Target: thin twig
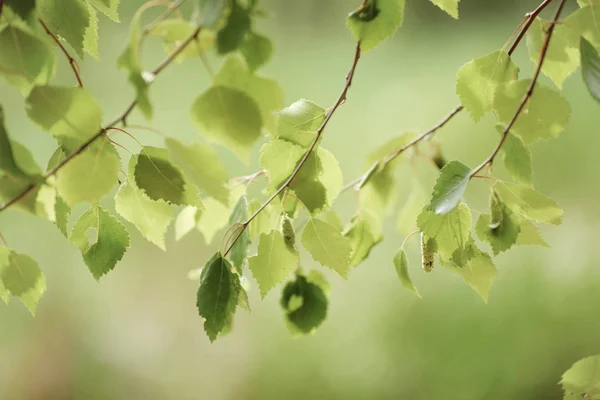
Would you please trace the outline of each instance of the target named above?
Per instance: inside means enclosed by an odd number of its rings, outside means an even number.
[[[540,75],[543,64],[548,51],[549,46],[556,23],[559,19],[565,4],[566,4],[566,0],[560,0],[555,16],[547,30],[544,41],[542,45],[533,76],[531,82],[518,107],[513,117],[505,128],[498,144],[490,156],[482,163],[472,171],[470,177],[473,178],[480,171],[488,165],[491,165],[506,140],[511,129],[514,125],[524,109],[534,92],[537,81]]]
[[[346,77],[346,82],[342,91],[334,105],[329,109],[312,142],[308,149],[291,174],[288,178],[254,213],[242,225],[243,227],[224,254],[225,257],[232,248],[253,219],[291,184],[302,168],[317,145],[324,132],[325,128],[335,112],[346,100],[347,93],[352,83],[356,68],[361,55],[361,50],[360,43],[357,43],[352,65]]]
[[[407,150],[433,134],[445,125],[452,119],[461,112],[464,108],[463,104],[458,104],[450,113],[439,122],[427,131],[420,135],[412,141],[393,152],[386,158],[382,162],[386,165],[399,156]],[[524,36],[531,26],[534,20],[553,0],[544,0],[536,9],[526,14],[523,20],[511,36],[511,38],[515,36],[517,32],[521,29],[517,37],[507,52],[510,57],[518,46]],[[374,167],[375,169],[380,162],[377,162],[367,169],[365,173],[359,177],[349,182],[342,188],[342,192],[346,191],[353,187],[358,190],[365,184]]]
[[[74,74],[77,80],[79,86],[83,88],[83,84],[81,78],[76,60],[72,57],[56,36],[52,33],[48,27],[41,18],[38,20],[46,32],[54,41],[59,47],[62,51],[67,59]]]
[[[80,154],[99,138],[103,136],[108,129],[121,122],[123,123],[138,103],[136,98],[122,114],[104,128],[102,128],[94,135],[81,145],[72,153],[66,157],[53,168],[43,175],[45,179],[55,174],[74,158]],[[195,39],[203,27],[199,27],[184,41],[152,71],[152,74],[157,75],[173,61],[181,51],[183,51],[188,44]],[[0,212],[4,211],[12,205],[16,203],[26,196],[39,185],[36,183],[32,183],[26,187],[23,191],[5,204],[0,207]]]

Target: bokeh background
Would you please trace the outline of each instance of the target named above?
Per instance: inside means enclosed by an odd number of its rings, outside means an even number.
[[[0,214],[0,231],[13,249],[34,256],[46,275],[48,287],[34,319],[18,301],[0,305],[0,400],[56,399],[448,399],[561,399],[560,376],[577,359],[600,352],[600,247],[597,243],[600,226],[598,164],[600,112],[598,106],[588,95],[578,72],[565,83],[564,94],[572,104],[571,124],[559,139],[533,146],[535,185],[565,207],[564,224],[542,229],[551,249],[519,247],[497,257],[498,276],[487,305],[457,276],[439,268],[427,276],[420,268],[416,242],[409,245],[412,275],[424,298],[418,299],[401,287],[390,258],[404,238],[395,231],[395,216],[387,222],[385,240],[345,281],[325,271],[332,286],[327,320],[314,335],[292,339],[282,319],[278,290],[273,290],[263,302],[251,287],[252,314],[238,311],[233,332],[210,345],[195,306],[196,282],[186,278],[189,270],[200,267],[216,249],[221,235],[208,245],[197,232],[176,243],[169,229],[166,254],[143,239],[130,224],[133,245],[121,263],[98,283],[92,278],[75,246],[66,241],[52,224],[15,211]],[[407,131],[421,132],[435,123],[456,105],[455,74],[463,63],[500,48],[523,17],[538,2],[521,0],[462,0],[460,20],[456,22],[425,0],[408,0],[404,26],[394,38],[362,58],[347,102],[336,114],[326,132],[324,145],[338,157],[347,181],[363,172],[365,155],[392,136]],[[273,38],[277,53],[261,73],[274,77],[284,87],[286,104],[305,97],[327,108],[338,98],[355,46],[343,20],[358,2],[347,0],[261,1],[272,17],[258,22],[257,29]],[[128,34],[128,22],[141,1],[122,1],[120,25],[100,18],[100,61],[88,57],[82,65],[84,83],[102,104],[106,121],[121,112],[133,95],[125,74],[114,65]],[[169,67],[150,89],[156,112],[152,125],[167,134],[188,140],[196,136],[187,114],[191,103],[211,82],[199,59]],[[497,140],[491,117],[475,125],[464,112],[438,134],[445,156],[475,166],[491,151]],[[45,165],[55,145],[49,134],[37,131],[25,116],[23,99],[15,89],[0,82],[0,102],[5,108],[10,134],[33,150],[40,165]],[[411,189],[410,174],[418,173],[428,191],[436,174],[427,162],[421,161],[399,172],[398,208]],[[224,149],[219,150],[233,177],[257,170],[258,144],[249,166],[243,165]],[[484,211],[489,182],[474,182],[467,195],[472,207]],[[145,44],[145,65],[150,67],[163,57],[161,43],[152,39]],[[347,218],[353,212],[357,198],[344,193],[335,207]],[[533,68],[524,45],[515,54],[523,76],[530,76]],[[60,55],[57,82],[71,85],[73,77],[64,59]],[[161,136],[137,130],[136,137],[146,145],[161,145]],[[124,136],[116,140],[135,151],[138,145]]]

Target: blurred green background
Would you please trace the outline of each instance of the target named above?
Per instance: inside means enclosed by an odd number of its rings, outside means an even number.
[[[416,399],[562,399],[559,377],[577,359],[600,352],[600,246],[595,245],[600,222],[597,150],[600,145],[598,105],[588,95],[579,75],[567,79],[563,92],[573,106],[570,128],[558,139],[533,146],[535,186],[558,201],[565,210],[564,224],[542,229],[551,248],[518,248],[494,258],[499,271],[487,305],[457,276],[439,268],[427,275],[420,269],[416,242],[409,245],[412,275],[424,298],[419,300],[400,286],[390,258],[403,239],[394,229],[395,216],[388,221],[384,242],[345,280],[326,272],[332,287],[327,320],[314,335],[292,339],[282,319],[277,289],[261,302],[255,286],[250,290],[252,314],[238,310],[233,332],[210,345],[195,306],[197,283],[186,278],[188,271],[200,267],[217,248],[221,234],[208,246],[197,232],[176,243],[169,229],[166,254],[143,239],[130,224],[133,245],[121,263],[98,283],[92,278],[75,246],[66,241],[52,224],[14,211],[0,214],[0,231],[14,250],[34,256],[46,275],[48,288],[34,319],[19,301],[0,305],[0,399]],[[536,1],[462,0],[460,21],[455,21],[425,0],[408,0],[404,26],[394,38],[362,58],[346,104],[338,110],[326,132],[324,145],[337,156],[347,181],[362,173],[367,153],[397,133],[426,130],[456,105],[455,75],[462,64],[500,48]],[[337,98],[353,55],[353,41],[345,26],[345,15],[357,6],[357,0],[262,0],[272,18],[259,21],[257,29],[273,38],[277,53],[261,73],[274,77],[283,87],[287,104],[304,97],[328,108]],[[82,65],[84,84],[102,103],[106,121],[122,111],[134,93],[114,63],[129,33],[127,24],[140,1],[121,1],[122,24],[100,18],[100,62],[88,57]],[[199,59],[169,67],[150,89],[155,108],[153,126],[171,136],[189,139],[196,137],[188,117],[191,101],[211,83]],[[498,138],[491,117],[475,125],[464,112],[438,134],[445,156],[475,166],[489,154]],[[0,103],[5,107],[9,131],[15,139],[30,147],[43,166],[56,146],[50,135],[36,130],[26,117],[23,98],[15,89],[1,82]],[[224,149],[218,149],[234,177],[257,170],[258,144],[249,166],[243,165]],[[472,208],[484,211],[489,182],[475,182],[467,195]],[[159,42],[152,39],[145,44],[145,65],[149,68],[164,56]],[[398,209],[411,188],[409,175],[416,170],[407,168],[399,173]],[[523,77],[530,76],[533,69],[524,44],[515,55]],[[346,218],[353,212],[356,197],[348,192],[340,197],[336,207]],[[428,191],[436,174],[425,161],[415,164]],[[73,76],[60,55],[57,83],[72,84]],[[161,137],[148,132],[134,131],[143,145],[160,145]],[[135,152],[139,147],[124,135],[115,139]],[[132,120],[146,124],[137,113]],[[211,59],[214,69],[220,61]]]

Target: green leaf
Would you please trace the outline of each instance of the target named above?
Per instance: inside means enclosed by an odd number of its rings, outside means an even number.
[[[461,0],[430,0],[433,4],[437,6],[444,11],[454,18],[458,20],[458,5],[460,1]]]
[[[241,276],[242,272],[242,269],[247,257],[248,248],[250,244],[250,237],[248,229],[242,225],[244,224],[248,218],[248,204],[246,196],[242,195],[235,204],[229,218],[229,225],[239,224],[237,228],[232,230],[232,240],[237,239],[230,252],[230,258],[237,271]],[[239,231],[240,229],[243,229],[240,235]]]
[[[272,187],[279,187],[291,174],[304,154],[306,150],[300,146],[285,140],[275,139],[268,142],[262,146],[260,154],[260,166],[266,170],[266,174]]]
[[[401,26],[403,21],[405,0],[370,0],[363,3],[363,5],[349,15],[346,22],[349,29],[357,41],[360,42],[362,51],[366,52],[376,47],[385,40],[393,36],[397,28]]]
[[[509,132],[505,141],[502,146],[505,168],[514,179],[524,184],[530,184],[532,177],[532,161],[531,153],[519,137]],[[502,127],[497,127],[498,132],[502,135],[504,130]]]
[[[416,137],[416,134],[412,133],[404,133],[389,140],[370,153],[365,160],[367,169],[378,162],[387,158],[390,154],[406,145]],[[389,163],[390,167],[395,167],[404,160],[406,154],[401,154]]]
[[[578,48],[579,34],[579,25],[576,31],[570,27],[574,26],[566,23],[570,17],[565,20],[565,25],[561,24],[555,26],[551,40],[548,46],[542,67],[542,72],[552,80],[558,88],[562,88],[563,82],[576,70],[579,65],[579,52]],[[546,33],[551,22],[537,18],[528,31],[528,47],[530,59],[534,62],[538,61],[541,49],[545,40]]]
[[[231,264],[217,252],[209,261],[203,270],[199,288],[197,294],[197,306],[200,316],[204,318],[204,328],[211,342],[215,340],[218,334],[222,332],[226,327],[227,323],[231,320],[237,306],[240,292],[239,277],[231,271]]]
[[[225,0],[199,0],[199,4],[200,22],[204,27],[211,29],[215,27],[220,21],[223,16],[225,9]]]
[[[8,303],[8,294],[18,297],[34,316],[40,299],[46,289],[46,281],[44,276],[39,267],[38,263],[29,256],[25,254],[18,253],[5,247],[0,247],[0,296]]]
[[[133,169],[134,180],[136,185],[145,192],[148,197],[153,200],[163,200],[170,204],[187,205],[192,205],[202,207],[197,188],[187,183],[180,170],[174,166],[169,158],[168,151],[164,149],[146,146],[142,150],[130,164],[130,170]]]
[[[197,228],[203,235],[207,244],[211,243],[216,233],[227,225],[230,212],[229,208],[225,206],[220,202],[210,197],[205,199],[204,200],[204,210],[200,216],[197,224]]]
[[[88,267],[94,278],[98,280],[104,275],[113,269],[117,263],[121,260],[130,244],[130,237],[125,227],[111,214],[106,210],[99,206],[94,206],[83,214],[79,218],[74,225],[69,238],[82,252],[84,262]],[[95,231],[95,241],[91,240],[88,236],[88,230]]]
[[[377,216],[381,224],[387,216],[396,188],[394,177],[392,175],[390,165],[382,168],[380,163],[373,171],[368,180],[361,188],[359,192],[359,201],[360,209],[364,212],[368,212],[373,215]],[[378,230],[382,229],[379,226]]]
[[[459,71],[457,75],[457,80],[456,91],[459,96],[464,107],[471,115],[474,121],[477,122],[482,118],[485,113],[492,110],[493,106],[494,95],[498,87],[508,82],[516,80],[518,77],[519,69],[505,51],[497,51],[487,55],[473,60],[464,65]]]
[[[95,10],[92,6],[88,5],[89,20],[89,24],[86,29],[84,37],[83,47],[86,52],[96,59],[99,59],[98,48],[98,19],[97,14]]]
[[[404,251],[401,247],[394,255],[393,258],[394,265],[403,287],[411,291],[420,298],[422,298],[418,290],[414,285],[410,277],[408,270],[408,260]]]
[[[153,201],[132,183],[126,183],[121,186],[118,191],[115,198],[115,208],[118,214],[131,223],[135,225],[145,238],[156,245],[162,250],[166,250],[164,238],[168,227],[173,217],[171,208],[165,201]]]
[[[258,247],[258,251],[256,255],[248,259],[250,269],[260,288],[261,297],[264,298],[269,291],[278,284],[282,282],[292,274],[298,265],[299,257],[297,252],[289,247],[283,235],[278,230],[274,230],[267,234],[261,234]]]
[[[236,50],[242,43],[246,34],[250,29],[251,25],[251,19],[248,10],[240,6],[237,1],[233,1],[230,13],[228,17],[225,26],[217,33],[217,50],[219,54],[225,54]]]
[[[379,227],[379,223],[378,218],[367,211],[358,215],[354,216],[350,224],[343,234],[349,240],[352,250],[349,266],[353,267],[358,265],[368,257],[372,249],[383,240]]]
[[[35,11],[36,5],[36,0],[7,0],[3,3],[7,6],[24,20],[27,20],[31,14]]]
[[[8,83],[18,88],[23,94],[27,94],[36,83],[47,83],[54,73],[54,56],[50,47],[43,41],[39,39],[29,27],[15,24],[9,24],[0,31],[0,72],[4,77]]]
[[[271,59],[273,51],[273,46],[272,41],[265,36],[254,32],[249,32],[241,46],[240,50],[245,59],[250,71],[254,71],[256,70],[265,64]]]
[[[115,22],[120,22],[118,12],[118,8],[120,0],[86,0],[95,7],[101,12],[109,18]]]
[[[253,144],[260,136],[263,123],[259,107],[256,102],[242,91],[222,86],[213,86],[196,99],[191,110],[192,119],[198,131],[202,132],[207,139],[221,144],[227,147],[243,160],[248,160],[249,152]]]
[[[326,114],[326,110],[320,107],[314,103],[308,100],[300,99],[279,112],[278,116],[276,137],[290,141],[304,147],[310,146],[325,118]]]
[[[4,113],[2,106],[0,106],[0,173],[5,173],[16,179],[23,179],[28,180],[29,178],[27,173],[25,173],[17,163],[13,154],[12,146],[6,128],[5,129]]]
[[[428,205],[428,209],[433,211],[437,214],[446,214],[455,209],[461,200],[471,177],[471,172],[470,168],[458,161],[451,161],[442,168],[433,190],[432,197]]]
[[[520,136],[524,143],[528,144],[542,139],[555,138],[564,130],[569,120],[571,111],[569,103],[559,93],[540,84],[536,84],[534,92],[511,129],[515,133]],[[530,84],[530,79],[510,82],[498,88],[494,101],[494,109],[498,119],[501,123],[508,124],[513,118]]]
[[[581,62],[583,79],[589,91],[593,98],[600,102],[600,56],[592,44],[582,37],[580,46],[581,52]]]
[[[438,214],[429,210],[425,210],[417,217],[417,224],[419,228],[427,237],[436,241],[437,249],[441,255],[450,259],[456,250],[465,248],[470,239],[471,218],[471,214],[466,204],[462,203],[453,210],[445,214]]]
[[[487,242],[491,245],[494,255],[507,250],[516,244],[520,231],[519,218],[510,211],[495,192],[492,192],[490,202],[491,215],[481,214],[477,222],[475,230],[479,238],[483,241]]]
[[[514,212],[534,221],[549,223],[559,225],[562,221],[563,212],[555,201],[541,193],[530,187],[500,181],[494,184],[494,189],[498,194],[503,202]]]
[[[172,18],[162,21],[157,24],[150,30],[150,34],[163,39],[163,47],[166,54],[172,54],[184,40],[191,36],[197,27],[189,21],[179,18]],[[183,49],[179,52],[175,59],[178,63],[188,59],[198,57],[204,52],[213,48],[216,38],[216,33],[207,29],[202,29],[199,33],[197,38],[190,43]]]
[[[275,224],[274,218],[278,216],[274,211],[274,207],[268,204],[250,223],[249,228],[251,237],[258,239],[261,234],[266,234],[270,232]],[[256,199],[253,199],[250,203],[248,207],[248,214],[253,215],[262,205],[262,203]]]
[[[352,252],[352,248],[349,240],[337,229],[328,223],[318,219],[312,218],[307,223],[302,232],[302,244],[311,255],[313,259],[322,265],[332,269],[345,278],[350,268],[350,257]]]
[[[575,398],[584,399],[596,400],[600,399],[600,355],[595,355],[578,361],[568,370],[562,375],[561,384],[565,392],[565,396],[571,395],[575,395]]]
[[[113,145],[104,137],[97,140],[72,159],[61,169],[56,174],[56,186],[58,193],[66,202],[70,206],[83,202],[94,204],[98,202],[102,197],[108,193],[117,182],[120,169],[120,159]]]
[[[520,222],[520,232],[515,245],[520,246],[534,245],[548,248],[550,247],[546,241],[543,238],[538,228],[529,221],[523,218]]]
[[[487,303],[489,297],[489,293],[497,274],[496,269],[489,255],[477,250],[477,254],[468,261],[464,267],[457,267],[447,263],[443,263],[443,266],[453,271],[462,277],[466,283],[470,285],[480,296]]]
[[[89,10],[86,3],[81,0],[38,0],[38,9],[41,18],[47,25],[53,34],[57,35],[64,39],[75,51],[83,60],[83,48],[85,33],[90,20]]]
[[[226,186],[227,180],[227,171],[226,167],[220,160],[216,151],[211,147],[203,143],[195,142],[190,145],[185,145],[175,139],[167,138],[165,141],[166,145],[175,164],[182,169],[188,180],[204,191],[210,196],[215,198],[225,204],[227,204],[229,197],[229,191]]]
[[[195,207],[191,206],[185,206],[178,215],[175,222],[175,240],[178,241],[182,239],[183,237],[196,228],[197,225],[202,212]]]
[[[52,86],[36,86],[31,92],[26,101],[27,114],[40,129],[50,131],[54,137],[64,139],[74,139],[83,142],[99,132],[101,128],[102,112],[100,107],[96,100],[84,88]]]
[[[292,333],[303,334],[312,333],[326,318],[328,302],[327,297],[323,289],[318,285],[312,282],[308,281],[306,277],[298,275],[295,281],[291,281],[284,287],[280,303],[285,315],[288,327]]]
[[[397,231],[402,235],[406,236],[417,229],[417,217],[428,201],[428,196],[427,194],[419,182],[415,179],[408,198],[398,214],[398,218],[396,224]]]
[[[252,71],[241,56],[231,55],[226,58],[214,79],[214,84],[238,90],[243,92],[254,100],[260,109],[262,123],[269,133],[274,133],[276,126],[276,111],[280,110],[283,106],[283,94],[282,90],[277,82],[271,79],[256,75]]]

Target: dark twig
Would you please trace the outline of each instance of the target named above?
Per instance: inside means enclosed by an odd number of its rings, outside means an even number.
[[[83,85],[78,67],[77,62],[69,53],[57,37],[53,34],[45,23],[42,19],[37,19],[42,26],[46,32],[54,41],[60,48],[67,59],[74,74],[77,80],[79,86],[83,88]]]
[[[560,0],[555,16],[547,30],[544,41],[542,45],[533,76],[531,82],[518,107],[513,117],[504,129],[501,139],[494,150],[487,159],[472,171],[471,178],[473,178],[479,172],[488,165],[492,165],[494,160],[508,136],[511,129],[514,125],[532,96],[534,92],[537,81],[540,75],[543,64],[548,51],[549,46],[556,23],[559,19],[565,4],[566,4],[566,0]]]
[[[257,211],[253,214],[242,224],[242,228],[224,253],[225,257],[232,248],[253,219],[291,184],[302,168],[317,145],[328,123],[335,112],[346,100],[347,93],[352,83],[357,64],[361,55],[361,51],[360,42],[356,46],[355,53],[352,65],[346,77],[346,82],[342,91],[334,105],[329,110],[317,131],[314,139],[302,158],[298,163],[296,167],[288,178],[261,206]]]
[[[119,123],[125,121],[128,116],[133,110],[137,104],[137,99],[135,99],[122,114],[104,128],[101,128],[98,132],[77,148],[74,152],[70,154],[50,170],[43,175],[45,179],[55,174],[74,158],[88,148],[91,144],[104,135],[106,131]],[[151,72],[155,77],[174,60],[180,52],[184,50],[187,45],[197,37],[201,30],[201,27],[199,27],[184,41]],[[36,183],[32,183],[25,188],[21,193],[0,207],[0,212],[5,210],[22,199],[35,189],[39,185]]]

